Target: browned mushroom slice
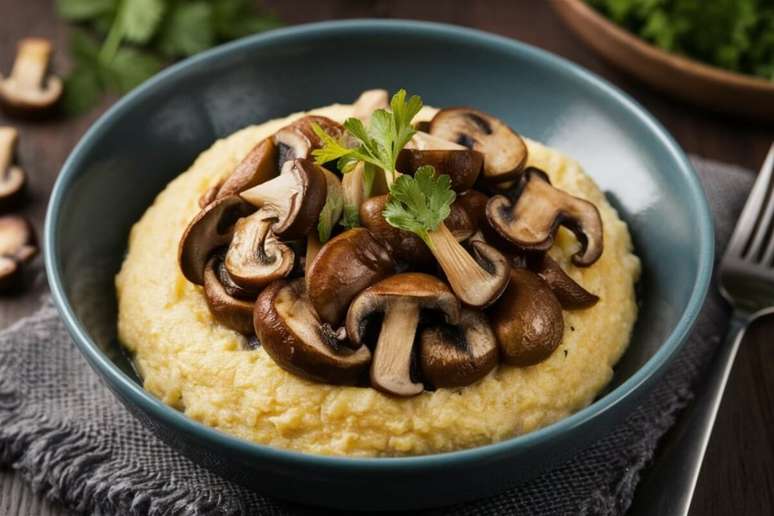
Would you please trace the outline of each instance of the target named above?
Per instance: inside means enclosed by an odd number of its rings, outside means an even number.
[[[314,133],[313,124],[317,124],[327,133],[338,140],[344,133],[344,128],[338,123],[324,116],[308,115],[295,121],[289,125],[279,130],[273,137],[273,141],[277,145],[278,161],[280,168],[287,160],[312,158],[311,152],[321,147],[322,143],[319,137]]]
[[[364,289],[394,272],[394,263],[387,249],[377,241],[365,228],[354,228],[340,234],[329,241],[321,248],[309,267],[306,279],[308,295],[314,307],[322,320],[337,327],[344,317],[351,300]]]
[[[225,269],[221,255],[212,255],[205,268],[204,275],[204,294],[210,311],[217,321],[227,327],[245,335],[253,335],[253,310],[254,302],[249,299],[244,299],[250,295],[233,282]]]
[[[598,296],[588,291],[580,285],[567,274],[558,263],[547,254],[543,255],[535,259],[530,266],[549,286],[564,309],[570,310],[583,309],[588,308],[596,304],[599,300]]]
[[[479,308],[488,306],[498,299],[505,289],[509,280],[508,272],[510,267],[506,258],[495,248],[480,240],[471,241],[470,245],[473,252],[473,256],[459,243],[445,224],[441,223],[436,230],[429,232],[430,248],[438,263],[443,270],[454,292],[465,305]]]
[[[522,249],[529,250],[547,250],[553,245],[554,237],[559,225],[563,225],[573,232],[581,245],[581,250],[572,257],[573,263],[579,266],[589,267],[601,256],[603,249],[603,229],[600,215],[596,207],[590,202],[573,196],[552,186],[546,174],[536,168],[530,168],[522,175],[513,200],[503,195],[492,196],[487,205],[487,217],[490,224],[501,236]]]
[[[511,271],[511,281],[505,292],[492,310],[490,318],[494,332],[497,338],[502,358],[506,363],[517,366],[527,366],[536,364],[548,358],[561,342],[564,331],[564,323],[561,305],[546,282],[529,270],[514,267]]]
[[[369,230],[378,241],[387,243],[391,248],[395,259],[412,265],[422,266],[432,263],[433,256],[429,249],[416,234],[393,227],[384,218],[382,214],[389,197],[388,195],[380,195],[369,199],[362,203],[359,214],[360,223]],[[481,199],[473,200],[474,195],[460,194],[450,208],[450,214],[444,222],[454,236],[456,240],[463,241],[467,239],[477,230],[480,216],[475,213],[481,208],[474,204],[481,204]],[[484,205],[487,197],[480,194],[484,199]]]
[[[38,249],[33,228],[25,218],[19,215],[0,216],[0,290],[9,290],[18,286],[23,275],[24,266],[37,255]]]
[[[352,116],[359,119],[365,123],[368,121],[373,112],[379,109],[387,109],[389,106],[389,96],[387,91],[383,89],[373,89],[364,91],[354,103]]]
[[[458,150],[421,150],[405,148],[399,152],[395,167],[403,173],[413,175],[420,166],[433,166],[437,174],[444,174],[450,177],[452,189],[459,192],[472,188],[481,170],[483,162],[483,155],[476,151],[468,149]]]
[[[276,146],[271,138],[266,138],[257,144],[237,166],[231,174],[224,181],[218,192],[218,197],[223,197],[240,193],[248,189],[272,179],[278,174]]]
[[[240,194],[242,198],[258,208],[274,213],[277,219],[271,230],[276,234],[285,239],[291,240],[304,237],[318,222],[318,218],[326,199],[327,190],[325,175],[321,167],[306,159],[297,159],[284,163],[281,174],[275,178],[244,191]]]
[[[293,250],[278,240],[271,232],[271,226],[277,221],[272,213],[261,210],[256,213],[237,221],[231,242],[225,257],[225,267],[234,283],[251,292],[258,292],[270,282],[288,275],[294,266],[295,256]]]
[[[445,283],[430,275],[419,273],[404,273],[389,277],[373,285],[359,294],[352,303],[347,313],[346,329],[350,339],[357,344],[364,343],[369,318],[378,313],[384,314],[375,349],[370,374],[372,386],[384,392],[400,396],[412,396],[422,392],[424,384],[411,380],[411,366],[415,336],[421,309],[430,309],[442,312],[450,323],[454,324],[459,320],[460,303]]]
[[[15,114],[26,115],[33,115],[47,111],[54,106],[61,96],[63,89],[61,78],[48,74],[49,63],[52,50],[51,42],[42,38],[25,38],[19,42],[16,58],[10,76],[6,78],[0,77],[0,102],[6,109]]]
[[[0,210],[6,211],[16,207],[18,203],[23,196],[26,184],[26,173],[19,167],[13,165],[13,158],[18,138],[18,134],[17,130],[11,127],[0,127]]]
[[[199,285],[203,284],[203,276],[206,263],[216,249],[227,244],[231,241],[237,220],[254,212],[255,208],[237,196],[229,196],[218,200],[210,204],[200,211],[189,224],[181,238],[178,249],[178,258],[181,271],[186,278],[193,283]]]
[[[498,357],[497,341],[488,320],[482,312],[465,308],[461,311],[458,325],[437,324],[424,328],[420,335],[420,362],[423,378],[437,388],[450,388],[470,385],[484,377],[497,365]]]
[[[321,322],[306,294],[302,278],[293,281],[279,280],[272,283],[259,295],[255,305],[253,320],[256,334],[266,352],[282,368],[294,374],[312,380],[335,384],[356,384],[366,372],[372,355],[366,346],[361,346],[354,350],[344,342],[346,338],[343,331],[332,331],[329,326]]]
[[[522,138],[501,120],[488,114],[469,108],[450,108],[439,111],[431,121],[430,132],[433,136],[458,143],[481,153],[484,157],[483,178],[490,183],[498,183],[515,178],[523,169],[527,161],[527,146]]]

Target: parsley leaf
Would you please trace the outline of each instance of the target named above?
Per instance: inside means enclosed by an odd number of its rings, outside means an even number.
[[[159,47],[164,54],[170,57],[189,56],[213,46],[215,42],[215,36],[212,23],[213,9],[209,2],[195,1],[176,5],[169,15],[159,37]]]
[[[343,206],[343,213],[341,219],[339,220],[339,224],[344,227],[350,229],[360,226],[360,221],[359,216],[358,207],[350,204]]]
[[[113,59],[105,68],[108,73],[110,84],[116,91],[124,93],[129,91],[143,82],[148,78],[158,72],[162,67],[162,61],[154,55],[147,53],[128,47],[123,47],[118,50]]]
[[[62,18],[74,21],[83,21],[92,19],[104,14],[115,10],[119,0],[57,0],[57,11]]]
[[[161,21],[166,6],[163,0],[123,0],[121,4],[121,10],[117,19],[120,23],[125,39],[131,42],[141,44],[147,43],[155,33]]]
[[[383,212],[384,219],[394,227],[415,233],[431,247],[428,233],[436,229],[448,216],[450,212],[450,207],[456,196],[455,192],[451,188],[449,175],[436,175],[433,166],[421,166],[416,172],[413,177],[405,175],[399,176],[390,189],[390,197]]]
[[[333,189],[329,188],[327,197],[324,205],[318,217],[318,222],[317,226],[319,241],[323,244],[329,240],[334,227],[342,215],[342,211],[344,207],[344,201],[340,189]]]

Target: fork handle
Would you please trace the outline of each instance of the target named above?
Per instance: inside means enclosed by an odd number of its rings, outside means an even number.
[[[636,515],[687,516],[705,452],[735,357],[750,319],[744,314],[735,312],[731,320],[725,342],[718,349],[710,365],[706,378],[696,391],[697,396],[667,435],[661,446],[660,457],[648,474],[647,479],[638,488],[629,513]]]

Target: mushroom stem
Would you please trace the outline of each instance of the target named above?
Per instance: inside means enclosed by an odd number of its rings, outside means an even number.
[[[34,90],[38,89],[42,87],[48,66],[51,50],[51,45],[49,41],[41,38],[27,38],[20,43],[17,55],[11,72],[10,79],[17,83],[22,88]]]
[[[371,381],[374,386],[388,393],[406,396],[413,396],[423,391],[423,384],[412,382],[410,378],[412,351],[417,326],[419,321],[420,307],[415,302],[399,301],[387,305],[371,368]]]
[[[499,281],[495,278],[495,274],[483,268],[457,240],[454,235],[445,224],[441,223],[436,230],[428,232],[427,238],[428,246],[443,270],[453,291],[463,303],[475,307],[481,307],[490,304],[500,296],[508,281]],[[477,241],[472,243],[474,247],[487,245]]]
[[[11,127],[0,127],[0,175],[3,175],[7,173],[12,163],[13,155],[18,136],[17,130]]]
[[[283,173],[272,179],[247,190],[241,193],[241,197],[255,206],[259,208],[265,208],[273,210],[279,213],[289,211],[286,207],[293,204],[299,194],[298,187],[298,180],[291,174]]]

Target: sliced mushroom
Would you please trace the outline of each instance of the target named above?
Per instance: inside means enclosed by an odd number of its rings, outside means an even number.
[[[277,176],[278,172],[277,161],[277,150],[276,146],[271,138],[266,138],[257,144],[236,167],[232,173],[227,177],[218,191],[217,198],[238,194],[250,188],[268,181]]]
[[[24,194],[26,183],[26,173],[19,167],[13,165],[13,158],[18,138],[18,133],[16,129],[11,127],[0,127],[0,211],[7,211],[17,206]]]
[[[387,91],[383,89],[374,89],[363,91],[353,105],[353,117],[358,118],[365,123],[368,121],[373,112],[379,109],[387,109],[389,106],[389,96]]]
[[[552,186],[546,174],[536,168],[530,168],[522,175],[513,199],[502,195],[497,195],[489,199],[486,212],[489,223],[501,236],[522,249],[529,250],[548,250],[553,244],[554,238],[559,225],[563,225],[573,232],[581,245],[581,249],[571,258],[575,265],[586,267],[591,265],[601,256],[603,249],[603,229],[600,215],[596,207],[590,202],[573,196]]]
[[[511,279],[508,288],[492,310],[490,316],[492,327],[497,338],[501,356],[506,363],[517,366],[527,366],[536,364],[548,358],[561,342],[564,331],[564,323],[561,305],[546,282],[528,269],[513,268],[510,273]]]
[[[450,177],[452,189],[459,192],[472,188],[481,171],[483,162],[483,155],[476,151],[468,149],[456,150],[421,150],[404,148],[400,151],[396,163],[396,168],[402,172],[413,175],[420,166],[433,166],[437,174],[444,174]]]
[[[448,108],[438,112],[431,122],[430,133],[434,136],[457,143],[481,153],[484,158],[483,177],[487,182],[495,184],[515,178],[523,169],[527,161],[527,146],[523,139],[500,119],[471,108]]]
[[[484,377],[497,365],[498,357],[497,340],[485,315],[480,311],[462,308],[458,325],[438,324],[427,327],[420,332],[420,362],[423,378],[437,388],[447,388],[460,387],[472,384]]]
[[[225,257],[225,267],[234,283],[251,292],[258,292],[268,284],[273,281],[287,276],[294,267],[295,255],[292,249],[278,240],[271,232],[271,227],[276,221],[274,214],[265,210],[261,210],[251,215],[243,218],[236,222],[232,239]]]
[[[588,308],[596,304],[599,300],[598,296],[588,291],[568,275],[556,261],[547,254],[543,254],[535,258],[530,265],[530,268],[540,276],[549,286],[564,309],[570,310],[583,309]]]
[[[244,298],[250,295],[233,282],[225,268],[222,255],[216,254],[211,257],[207,263],[204,273],[204,294],[210,311],[218,322],[229,328],[246,335],[253,335],[253,300]]]
[[[402,230],[394,227],[385,220],[382,214],[389,197],[388,195],[380,195],[367,200],[361,205],[359,215],[360,223],[369,230],[378,241],[387,243],[391,248],[395,259],[412,265],[420,266],[432,263],[433,256],[430,250],[418,236],[411,232]],[[450,213],[444,222],[454,236],[456,240],[463,241],[469,238],[478,228],[478,222],[479,216],[475,214],[474,202],[480,203],[480,199],[474,201],[470,195],[460,194],[450,208]]]
[[[376,240],[365,228],[354,228],[344,232],[325,243],[309,266],[306,278],[307,291],[311,302],[322,320],[337,327],[344,317],[351,300],[364,289],[392,274],[395,266],[388,250]]]
[[[6,78],[0,77],[0,101],[5,108],[14,114],[27,115],[39,114],[47,111],[54,106],[61,96],[63,89],[63,83],[59,77],[52,75],[48,75],[48,71],[52,48],[50,41],[42,38],[25,38],[19,42],[15,61],[10,76]]]
[[[325,175],[322,168],[305,159],[297,159],[283,164],[281,174],[275,178],[244,191],[240,194],[242,198],[258,208],[274,213],[277,219],[271,230],[284,239],[302,238],[317,224],[319,215],[325,202],[327,191]]]
[[[435,231],[429,231],[430,249],[444,272],[453,290],[463,303],[472,307],[485,307],[497,300],[506,288],[509,280],[508,272],[510,268],[507,260],[498,250],[482,241],[478,240],[470,242],[474,256],[470,254],[457,240],[445,224],[441,223]]]
[[[0,216],[0,290],[9,290],[18,286],[23,276],[24,266],[36,256],[38,251],[34,231],[30,223],[23,217],[19,215]]]
[[[205,266],[211,255],[216,249],[229,243],[232,238],[237,220],[254,212],[255,208],[237,196],[229,196],[218,200],[210,204],[201,210],[188,225],[181,238],[178,249],[178,259],[181,271],[188,280],[197,285],[202,285]]]
[[[278,163],[281,168],[287,160],[302,159],[311,159],[313,150],[318,149],[323,145],[320,139],[314,132],[313,124],[317,124],[327,133],[338,140],[344,133],[344,128],[338,123],[324,116],[307,115],[274,133],[273,140],[277,146],[278,156]]]
[[[334,384],[355,384],[363,377],[371,360],[371,354],[367,347],[361,346],[354,350],[343,342],[346,338],[343,331],[334,331],[327,325],[321,322],[306,294],[303,279],[299,278],[290,282],[283,280],[275,281],[265,288],[256,300],[253,319],[256,334],[266,352],[282,368],[294,374],[311,380]]]
[[[456,142],[433,135],[423,129],[417,128],[417,130],[404,148],[414,150],[469,150],[469,148]],[[427,129],[429,129],[429,121],[428,123]]]
[[[411,379],[411,367],[415,337],[421,309],[430,309],[442,312],[450,323],[455,324],[459,318],[460,307],[459,302],[446,284],[434,277],[423,273],[405,273],[392,276],[373,285],[359,294],[352,303],[347,313],[346,328],[350,339],[357,344],[364,343],[369,318],[379,312],[384,315],[374,353],[370,374],[372,386],[384,392],[400,396],[412,396],[423,392],[423,384]]]

